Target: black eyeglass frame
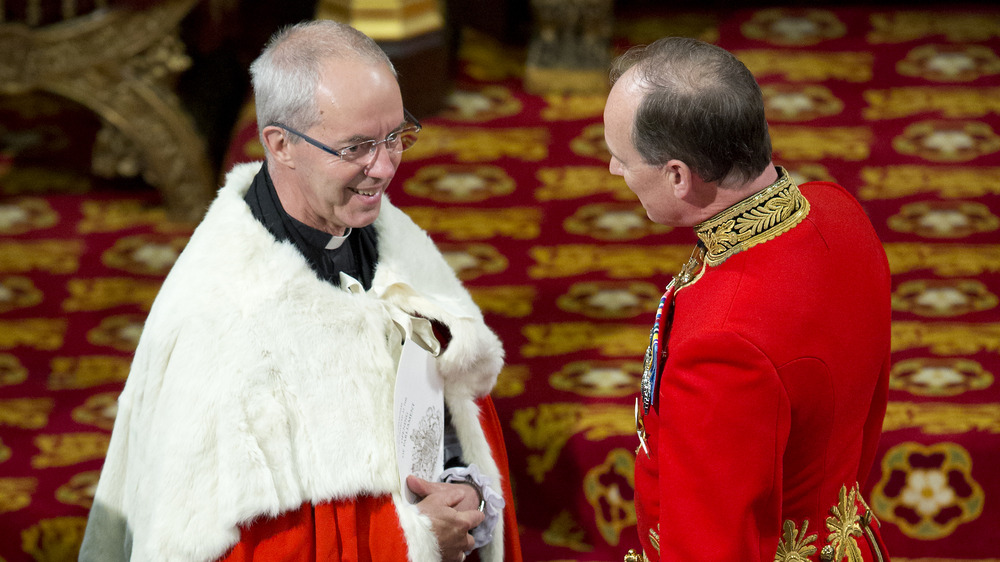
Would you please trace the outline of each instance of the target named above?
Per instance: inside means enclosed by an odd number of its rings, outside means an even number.
[[[411,131],[417,134],[422,129],[422,125],[409,111],[403,108],[405,122],[412,125],[392,132],[383,139],[379,141],[370,140],[355,144],[346,146],[339,149],[335,149],[303,133],[285,125],[279,122],[273,122],[268,126],[274,126],[300,137],[308,143],[344,161],[344,153],[365,144],[372,143],[371,148],[368,152],[368,156],[374,154],[377,149],[378,145],[389,142],[403,133]],[[408,146],[401,149],[399,153],[410,147]]]

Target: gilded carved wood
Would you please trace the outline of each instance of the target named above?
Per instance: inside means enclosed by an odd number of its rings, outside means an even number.
[[[141,172],[145,180],[159,189],[171,214],[180,219],[197,220],[203,213],[212,194],[215,181],[204,142],[172,88],[174,77],[191,65],[178,36],[178,24],[198,0],[165,0],[143,10],[99,10],[55,24],[34,28],[24,23],[3,22],[0,28],[0,94],[21,94],[41,90],[57,94],[82,104],[101,116],[104,128],[99,134],[94,149],[94,172],[104,175],[128,175]]]

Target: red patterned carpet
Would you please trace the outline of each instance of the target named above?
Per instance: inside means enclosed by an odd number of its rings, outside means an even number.
[[[644,42],[665,34],[698,33],[739,55],[759,78],[767,98],[777,160],[801,179],[834,179],[855,192],[883,239],[893,271],[893,371],[891,396],[879,458],[865,489],[895,560],[1000,560],[1000,356],[1000,9],[901,11],[855,8],[830,10],[759,9],[726,14],[620,20],[618,44]],[[431,119],[395,178],[390,198],[433,234],[505,343],[509,360],[494,394],[505,426],[526,561],[617,561],[636,544],[631,481],[636,442],[632,412],[651,316],[663,286],[692,250],[693,234],[652,224],[622,181],[608,174],[601,119],[604,96],[532,96],[522,91],[523,54],[470,32],[463,46],[461,79],[447,111]],[[190,226],[168,222],[153,191],[74,175],[49,164],[78,156],[67,150],[47,99],[7,103],[3,110],[46,125],[28,129],[19,121],[0,124],[0,455],[0,560],[74,560],[115,412],[115,405],[143,320],[161,282],[190,233]],[[229,152],[229,162],[260,158],[250,113],[244,114]]]

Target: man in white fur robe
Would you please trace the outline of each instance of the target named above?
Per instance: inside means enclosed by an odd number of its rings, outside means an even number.
[[[465,560],[468,554],[484,561],[521,560],[502,437],[489,394],[504,360],[501,344],[428,236],[383,197],[404,150],[414,142],[421,125],[404,110],[393,65],[373,41],[352,28],[329,21],[304,23],[277,34],[251,68],[261,139],[267,153],[266,163],[236,166],[163,285],[149,315],[124,390],[81,551],[81,560]],[[414,505],[401,496],[394,441],[393,390],[403,336],[408,334],[436,352],[447,413],[446,450],[455,458],[438,482],[409,477],[405,483],[419,500]]]

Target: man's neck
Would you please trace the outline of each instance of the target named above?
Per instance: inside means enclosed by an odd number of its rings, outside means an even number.
[[[773,184],[779,177],[774,165],[770,163],[760,175],[752,180],[736,187],[720,187],[716,184],[706,184],[705,188],[714,190],[715,198],[707,205],[700,210],[692,224],[699,224],[711,218],[749,197]]]

